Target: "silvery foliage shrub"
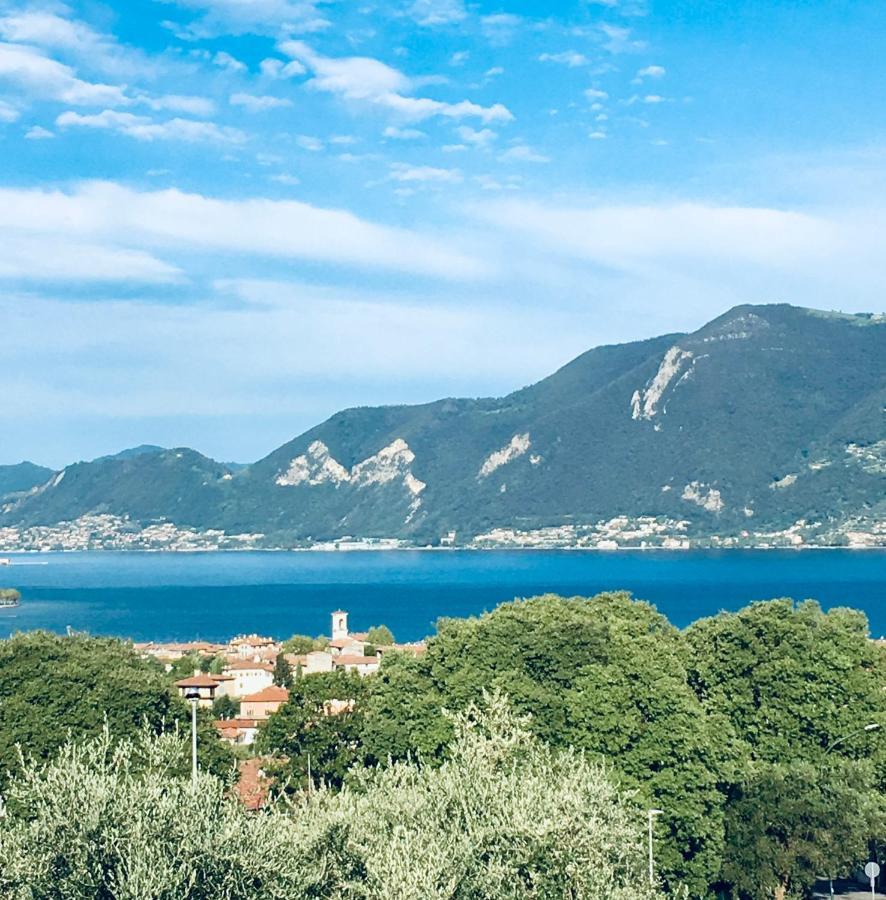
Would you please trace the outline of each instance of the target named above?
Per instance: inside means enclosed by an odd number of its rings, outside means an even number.
[[[646,883],[642,814],[614,790],[604,770],[575,753],[552,751],[534,739],[502,698],[495,696],[455,718],[455,739],[449,759],[436,769],[413,761],[356,774],[341,792],[318,791],[279,802],[266,812],[250,815],[216,778],[202,774],[196,784],[172,774],[182,755],[181,738],[171,734],[115,744],[106,734],[87,744],[67,746],[54,762],[29,767],[11,783],[0,828],[0,896],[17,900],[111,898],[118,900],[305,898],[450,900],[575,898],[579,900],[651,900],[658,895]]]

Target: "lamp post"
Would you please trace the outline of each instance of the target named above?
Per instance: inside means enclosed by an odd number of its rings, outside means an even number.
[[[824,752],[825,757],[838,745],[851,738],[860,734],[877,730],[882,726],[877,722],[871,722],[862,727],[844,735],[831,742],[826,748]],[[834,898],[833,877],[829,876],[829,891],[831,900]],[[872,880],[872,892],[873,890],[873,878]]]
[[[663,814],[664,810],[652,808],[647,811],[648,815],[648,851],[649,881],[650,885],[654,887],[654,868],[653,845],[653,832],[654,820],[656,816]]]
[[[197,779],[197,708],[200,697],[199,690],[192,688],[185,693],[185,697],[191,704],[191,730],[192,782],[195,783]]]

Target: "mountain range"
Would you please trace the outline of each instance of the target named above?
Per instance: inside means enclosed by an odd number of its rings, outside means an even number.
[[[347,409],[246,467],[219,463],[191,449],[145,446],[52,472],[27,463],[0,468],[0,531],[22,534],[98,516],[112,517],[131,533],[161,522],[196,532],[213,531],[252,536],[250,546],[296,546],[345,538],[392,539],[419,545],[453,541],[480,546],[513,543],[549,545],[732,543],[886,544],[886,316],[825,313],[784,305],[738,306],[696,331],[589,350],[544,380],[499,399],[443,399],[422,405]]]

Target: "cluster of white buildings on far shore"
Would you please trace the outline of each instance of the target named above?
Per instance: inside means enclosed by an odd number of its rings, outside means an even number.
[[[173,662],[192,654],[222,658],[224,662],[218,674],[198,672],[175,683],[182,697],[196,695],[199,706],[210,707],[221,697],[230,697],[239,703],[239,712],[235,718],[216,720],[215,725],[223,738],[235,744],[252,744],[260,723],[266,720],[289,699],[288,689],[273,684],[276,659],[283,651],[282,641],[253,634],[234,638],[226,644],[198,641],[179,643],[143,643],[134,645],[142,655],[154,658],[170,667]],[[338,671],[356,672],[363,677],[377,671],[383,654],[394,649],[419,654],[424,651],[424,643],[402,644],[372,647],[370,656],[366,632],[349,632],[347,612],[339,610],[332,613],[331,635],[326,647],[303,654],[283,653],[293,673],[299,671],[302,675]]]

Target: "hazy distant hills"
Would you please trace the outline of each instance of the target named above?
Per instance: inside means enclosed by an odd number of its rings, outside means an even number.
[[[590,350],[541,382],[500,399],[444,400],[419,406],[364,408],[343,411],[246,468],[223,465],[187,449],[144,448],[50,472],[12,474],[22,467],[0,467],[0,493],[35,490],[5,499],[0,525],[47,525],[94,513],[109,513],[141,523],[163,519],[186,526],[265,534],[270,545],[342,537],[397,537],[425,543],[455,529],[460,542],[495,528],[530,531],[553,526],[588,525],[619,516],[650,516],[680,525],[685,535],[737,535],[782,530],[801,520],[816,527],[824,542],[838,542],[853,530],[876,531],[886,518],[886,317],[828,314],[779,305],[737,307],[695,332]]]

